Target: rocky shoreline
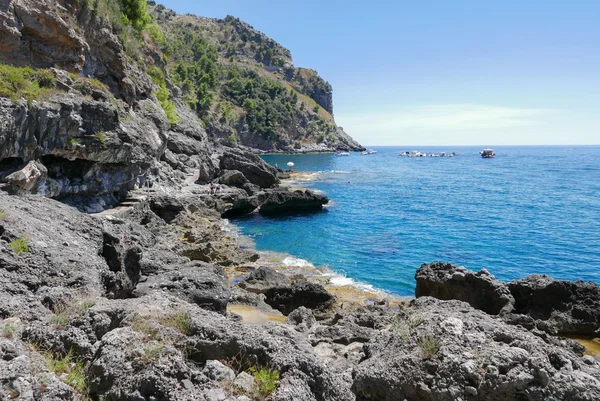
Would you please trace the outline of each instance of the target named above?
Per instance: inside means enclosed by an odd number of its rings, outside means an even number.
[[[261,188],[252,182],[275,183],[279,174],[255,160],[246,180],[236,180],[237,188],[222,184],[222,192],[211,196],[208,184],[195,180],[175,191],[148,190],[145,199],[123,209],[89,215],[54,200],[34,195],[19,196],[0,194],[1,225],[0,340],[0,393],[6,398],[37,399],[204,400],[464,400],[596,400],[600,395],[600,358],[589,357],[579,343],[556,334],[598,334],[597,285],[554,281],[547,277],[534,277],[507,284],[498,282],[486,271],[476,273],[445,263],[424,264],[417,272],[417,299],[395,301],[355,291],[348,294],[337,292],[307,266],[286,267],[266,260],[223,230],[223,216],[262,208],[274,192],[282,213],[287,207],[298,212],[297,203],[287,201],[287,196],[305,200],[305,192],[280,188]],[[258,372],[270,376],[275,384],[267,395]],[[243,170],[245,154],[235,151],[237,166]],[[14,246],[21,238],[27,250]]]
[[[311,266],[287,266],[240,243],[223,228],[227,219],[258,212],[266,216],[317,212],[330,202],[324,194],[284,185],[290,173],[271,167],[257,155],[262,151],[348,151],[362,149],[333,119],[332,87],[312,70],[293,67],[290,51],[231,15],[221,20],[182,15],[146,1],[9,0],[0,2],[0,378],[0,400],[187,401],[293,401],[469,401],[550,400],[594,401],[600,399],[600,361],[567,336],[598,336],[598,285],[562,282],[538,276],[501,284],[490,275],[442,263],[421,266],[417,273],[417,299],[399,300],[351,288],[330,285],[326,276]]]

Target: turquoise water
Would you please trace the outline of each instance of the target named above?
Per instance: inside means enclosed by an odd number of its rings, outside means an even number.
[[[544,273],[558,279],[595,281],[600,284],[600,147],[496,147],[496,159],[482,159],[479,155],[480,148],[443,148],[421,147],[419,151],[458,152],[459,156],[452,158],[406,158],[396,156],[400,151],[413,150],[409,148],[378,147],[375,155],[339,157],[331,154],[303,155],[264,155],[266,162],[283,166],[292,161],[296,170],[320,172],[313,181],[301,182],[303,186],[324,191],[333,203],[323,212],[311,215],[270,218],[254,216],[234,221],[243,233],[253,238],[258,249],[285,252],[307,260],[317,266],[325,266],[358,282],[366,283],[399,295],[414,295],[414,273],[421,264],[439,260],[452,262],[474,270],[485,268],[501,280],[517,279],[533,273]]]

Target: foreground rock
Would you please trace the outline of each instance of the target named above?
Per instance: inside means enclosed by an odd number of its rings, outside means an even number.
[[[437,262],[430,264],[423,264],[416,273],[416,297],[431,296],[444,300],[455,299],[467,302],[473,307],[494,315],[500,315],[508,322],[521,325],[530,329],[536,328],[551,334],[573,334],[595,336],[600,335],[600,287],[594,283],[559,281],[544,275],[532,275],[524,279],[505,283],[497,280],[485,269],[475,273],[464,268],[447,263]]]
[[[285,276],[268,267],[261,267],[250,274],[248,278],[238,285],[251,293],[264,294],[266,303],[286,315],[301,307],[318,310],[324,310],[330,307],[335,299],[331,296],[321,284],[308,282],[304,279],[294,280],[291,281]]]
[[[417,284],[415,292],[415,297],[430,296],[443,300],[456,299],[467,302],[473,307],[494,315],[510,312],[514,305],[514,299],[505,284],[497,280],[488,271],[484,269],[477,273],[470,271],[465,268],[442,262],[434,262],[430,264],[423,264],[418,270],[415,277]]]
[[[352,388],[357,400],[434,400],[438,401],[465,400],[516,400],[521,399],[535,401],[581,400],[590,401],[600,399],[600,369],[593,359],[584,360],[563,348],[552,346],[523,329],[506,324],[459,301],[439,301],[429,297],[424,297],[416,300],[391,323],[390,330],[378,332],[364,347],[366,359],[360,363],[353,373],[354,381]]]

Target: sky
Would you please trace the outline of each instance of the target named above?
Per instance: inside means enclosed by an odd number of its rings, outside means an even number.
[[[230,15],[240,18],[291,50],[295,65],[314,69],[334,87],[334,119],[352,136],[364,145],[467,145],[600,144],[600,0],[497,0],[434,0],[359,1],[317,0],[290,1],[244,0],[158,0],[162,4],[178,12],[221,18]]]

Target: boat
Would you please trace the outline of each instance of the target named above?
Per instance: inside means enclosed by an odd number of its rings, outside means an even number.
[[[336,153],[336,156],[349,156],[349,153],[347,152],[340,152]]]
[[[495,156],[493,149],[487,148],[485,149],[483,149],[480,153],[483,159],[484,158],[494,158]]]
[[[377,151],[372,149],[368,149],[368,150],[361,152],[361,155],[368,155],[377,153]]]

